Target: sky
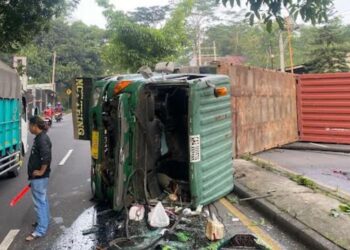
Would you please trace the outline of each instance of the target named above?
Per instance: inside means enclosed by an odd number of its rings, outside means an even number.
[[[72,16],[73,20],[80,20],[89,25],[96,25],[101,28],[104,28],[106,24],[106,21],[102,13],[103,9],[96,4],[95,0],[80,0],[79,6],[75,11]],[[110,0],[110,3],[113,3],[117,10],[130,11],[138,7],[145,6],[164,5],[168,3],[168,0],[120,0]],[[334,0],[335,8],[338,14],[343,17],[343,23],[350,24],[350,0]]]

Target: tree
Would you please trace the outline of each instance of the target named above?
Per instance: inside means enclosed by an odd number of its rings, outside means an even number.
[[[101,48],[105,42],[105,32],[94,26],[90,27],[80,22],[75,22],[70,25],[62,19],[57,19],[51,23],[53,24],[49,32],[42,32],[34,38],[33,42],[23,48],[17,54],[26,56],[28,64],[27,69],[27,74],[31,77],[30,82],[35,83],[51,82],[52,58],[53,51],[57,52],[56,67],[56,82],[67,82],[72,80],[76,76],[82,75],[85,76],[96,76],[104,74],[104,67],[101,56]]]
[[[0,0],[0,51],[5,52],[11,52],[18,51],[20,47],[28,43],[34,37],[42,31],[47,30],[51,19],[60,15],[69,9],[73,4],[77,4],[79,0],[73,0],[67,3],[65,0],[39,0],[35,1],[19,0]]]
[[[214,20],[218,19],[215,14],[216,7],[218,6],[216,0],[211,0],[205,1],[195,0],[194,5],[190,14],[186,20],[186,26],[188,31],[188,35],[192,43],[193,51],[196,56],[197,60],[199,60],[199,55],[201,48],[201,44],[204,40],[205,34],[207,29],[212,25]],[[199,61],[196,62],[199,64]]]
[[[263,25],[258,25],[250,26],[249,23],[243,20],[239,21],[239,16],[237,16],[237,20],[229,24],[220,24],[210,27],[206,33],[206,38],[204,42],[204,46],[210,46],[213,41],[216,41],[217,56],[241,56],[245,58],[246,64],[259,67],[270,68],[274,68],[278,65],[279,61],[278,57],[276,56],[278,52],[278,32],[267,32]],[[274,25],[273,30],[278,31],[277,25]]]
[[[349,67],[346,60],[348,52],[350,51],[348,46],[346,46],[343,34],[344,28],[343,30],[338,19],[334,19],[328,24],[318,29],[314,37],[313,45],[309,55],[312,59],[310,62],[311,67],[313,72],[345,72],[349,71]]]
[[[164,21],[165,20],[167,15],[170,10],[170,6],[166,5],[164,6],[159,6],[143,7],[139,7],[137,8],[133,11],[128,13],[128,15],[132,21],[141,24],[145,25],[149,27],[158,27],[160,23]]]
[[[294,0],[246,0],[245,3],[250,9],[250,12],[247,13],[247,18],[248,16],[252,25],[255,18],[262,19],[267,26],[267,28],[270,32],[272,28],[272,21],[274,17],[282,30],[284,27],[284,19],[282,15],[282,11],[286,10],[292,15],[295,21],[299,17],[305,22],[310,22],[310,20],[312,24],[320,23],[327,20],[327,16],[328,11],[333,5],[333,0],[317,0],[319,1],[301,0],[296,1]],[[225,6],[229,3],[232,7],[236,4],[241,7],[241,0],[217,0],[218,2],[221,1]]]
[[[170,60],[180,54],[186,43],[187,33],[185,27],[185,19],[191,9],[192,4],[192,0],[185,0],[178,4],[171,14],[170,18],[166,22],[162,28],[156,28],[138,24],[132,21],[128,16],[121,12],[108,10],[106,13],[108,22],[107,30],[110,35],[109,42],[103,49],[103,56],[104,60],[112,69],[120,71],[130,70],[134,72],[140,67],[144,65],[153,66],[158,62],[164,60]]]

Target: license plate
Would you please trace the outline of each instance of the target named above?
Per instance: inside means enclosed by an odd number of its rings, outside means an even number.
[[[98,159],[99,147],[99,132],[97,131],[92,131],[92,137],[91,148],[91,152],[92,158],[96,159],[96,160]]]

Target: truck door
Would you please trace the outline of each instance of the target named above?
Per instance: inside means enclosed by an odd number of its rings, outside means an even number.
[[[189,141],[190,163],[190,184],[192,200],[195,206],[208,204],[229,193],[233,188],[232,130],[230,84],[228,77],[216,75],[214,76],[206,77],[199,80],[194,80],[190,85],[189,114]],[[225,87],[228,95],[216,97],[214,94],[214,87]]]

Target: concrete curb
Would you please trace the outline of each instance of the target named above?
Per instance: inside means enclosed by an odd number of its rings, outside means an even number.
[[[342,153],[350,153],[350,149],[343,148],[341,147],[337,147],[337,145],[335,145],[331,147],[324,147],[306,144],[307,145],[298,145],[289,144],[278,147],[282,149],[297,150],[305,150],[320,151],[324,151]]]
[[[257,199],[253,200],[247,201],[252,207],[263,214],[265,216],[273,223],[296,239],[304,244],[311,249],[326,250],[330,249],[334,250],[343,249],[332,242],[325,238],[317,232],[310,228],[306,225],[284,212],[279,210],[278,208],[269,202],[263,199]],[[235,186],[233,192],[240,197],[245,198],[255,197],[257,195],[245,187],[236,180]]]
[[[334,198],[346,203],[350,202],[350,193],[345,192],[326,185],[316,181],[310,178],[305,177],[313,181],[316,187],[316,188],[327,194]],[[264,163],[267,167],[273,169],[271,170],[277,172],[280,174],[284,176],[289,178],[292,177],[299,176],[302,174],[287,169],[282,167],[279,165],[273,162],[254,156],[253,155],[252,160],[253,161],[258,167],[262,167],[261,164],[256,164],[257,163]]]

